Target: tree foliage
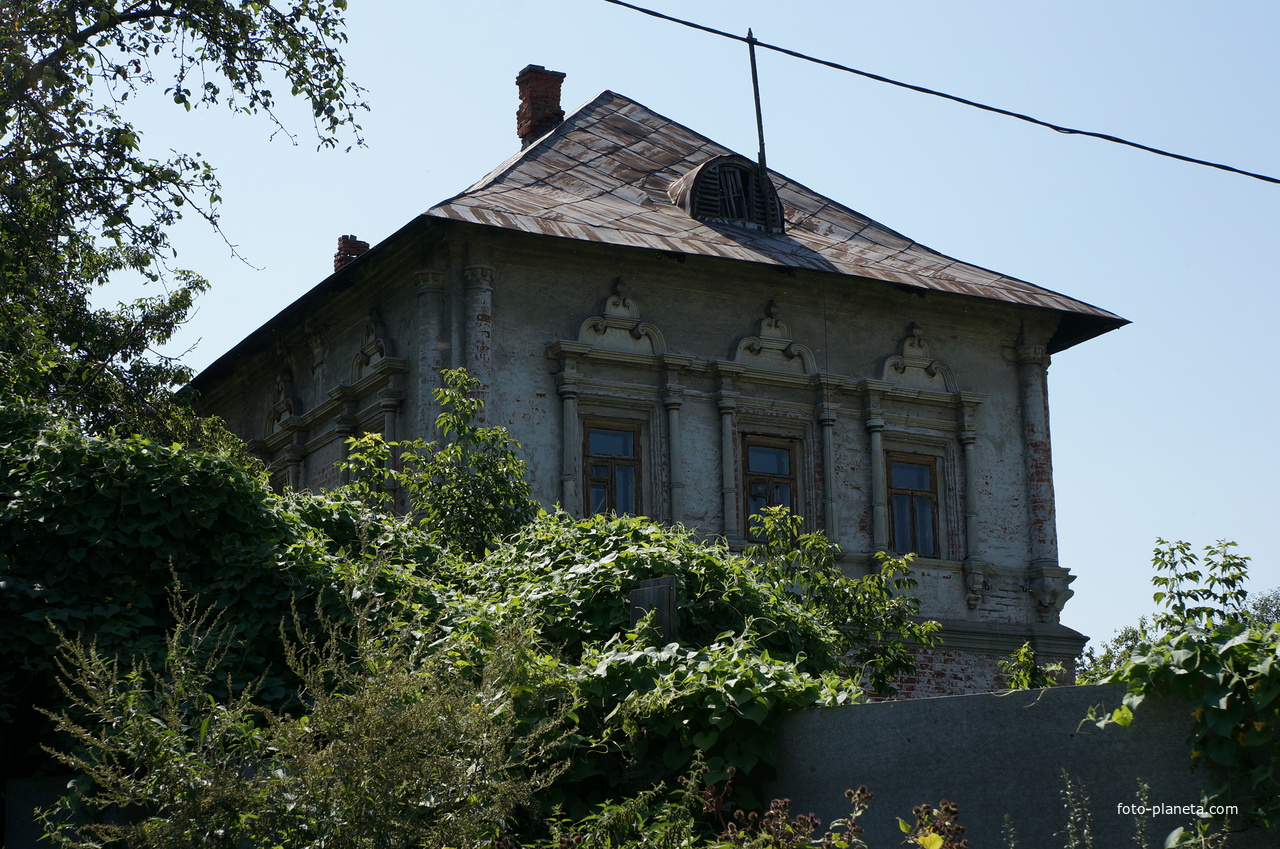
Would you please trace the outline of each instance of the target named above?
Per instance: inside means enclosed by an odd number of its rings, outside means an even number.
[[[538,511],[516,443],[502,427],[482,427],[476,423],[484,403],[474,396],[481,383],[461,369],[442,371],[443,386],[432,393],[441,410],[436,423],[443,440],[430,442],[419,439],[387,442],[378,433],[348,440],[349,458],[344,464],[354,479],[353,490],[361,500],[390,509],[398,497],[418,525],[444,544],[473,559],[482,556],[487,549],[529,523]]]
[[[224,104],[234,112],[264,113],[277,124],[275,83],[310,104],[320,144],[334,146],[360,110],[359,89],[345,78],[341,54],[344,0],[269,3],[258,0],[91,0],[15,0],[6,5],[5,26],[0,29],[0,329],[0,392],[52,403],[99,434],[117,422],[161,436],[200,437],[202,432],[167,392],[190,375],[183,365],[152,353],[183,322],[206,281],[191,272],[165,273],[172,253],[168,229],[189,209],[217,226],[218,182],[212,167],[197,154],[176,152],[157,158],[145,152],[142,130],[125,117],[126,102],[143,87],[162,84],[179,109]],[[164,293],[109,310],[91,306],[90,295],[113,275],[133,272],[171,287]]]
[[[905,640],[929,641],[935,625],[919,623],[903,561],[886,561],[874,575],[850,579],[835,566],[832,547],[781,511],[765,518],[760,548],[743,553],[643,518],[539,513],[520,525],[486,527],[447,533],[411,512],[384,513],[386,476],[364,475],[334,494],[274,495],[259,472],[240,471],[226,457],[157,445],[142,438],[96,438],[28,409],[4,434],[7,508],[0,510],[0,566],[7,610],[5,651],[50,650],[44,619],[61,629],[67,702],[52,711],[70,746],[60,750],[63,761],[97,773],[94,788],[115,787],[122,795],[84,795],[82,813],[131,804],[153,825],[152,846],[234,834],[255,845],[293,845],[276,834],[311,835],[299,845],[319,845],[323,823],[351,824],[372,812],[389,826],[413,815],[439,821],[444,799],[422,757],[460,758],[495,776],[556,776],[538,800],[584,816],[595,803],[632,796],[704,763],[713,782],[735,774],[744,804],[760,803],[760,785],[772,776],[777,723],[788,710],[857,701],[864,681],[887,681],[910,661]],[[477,426],[466,380],[451,378],[440,401],[455,419],[452,442],[423,452],[423,469],[442,468],[432,481],[396,477],[439,504],[459,503],[444,487],[493,496],[499,517],[530,516],[527,490],[505,478],[524,473],[505,434]],[[668,578],[674,589],[675,640],[632,612],[631,590],[654,578]],[[174,574],[180,579],[179,606],[211,610],[220,624],[213,631],[161,613]],[[449,704],[465,704],[500,723],[471,727]],[[126,584],[127,601],[92,595],[91,587]],[[470,753],[473,732],[497,746]],[[553,753],[570,766],[560,775],[544,755]],[[410,772],[424,781],[386,782]]]
[[[1065,671],[1063,665],[1056,663],[1042,664],[1038,662],[1035,651],[1030,642],[1024,642],[1023,646],[1016,650],[1006,659],[998,662],[998,668],[1005,681],[1005,686],[1012,690],[1044,688],[1054,686],[1060,682],[1059,676],[1063,675]]]
[[[1153,637],[1144,633],[1108,679],[1128,685],[1122,706],[1098,719],[1098,724],[1131,724],[1147,696],[1172,693],[1192,702],[1194,725],[1190,741],[1192,762],[1216,768],[1200,801],[1204,808],[1234,804],[1241,814],[1227,826],[1262,824],[1270,827],[1280,821],[1280,704],[1280,624],[1261,624],[1248,614],[1245,586],[1248,558],[1236,554],[1233,543],[1221,542],[1206,548],[1202,557],[1185,542],[1159,542],[1153,560],[1157,573],[1152,580],[1157,589],[1152,597],[1164,608],[1152,618]],[[1208,821],[1199,823],[1200,838],[1209,827]],[[1180,831],[1169,839],[1179,839]]]
[[[11,709],[21,698],[44,697],[51,689],[56,629],[93,635],[104,652],[114,655],[158,653],[168,624],[167,590],[175,581],[199,590],[208,605],[236,611],[234,619],[246,660],[264,671],[278,668],[280,655],[263,644],[276,642],[277,623],[309,585],[304,549],[310,545],[305,529],[290,519],[285,502],[272,494],[262,478],[225,455],[181,450],[139,437],[105,438],[86,436],[76,427],[18,403],[0,408],[0,608],[0,709]],[[279,684],[278,676],[268,675],[267,692]]]
[[[1153,584],[1162,589],[1176,579],[1179,592],[1188,596],[1180,603],[1181,611],[1170,610],[1151,616],[1141,616],[1134,625],[1124,626],[1095,650],[1092,646],[1085,650],[1077,673],[1077,682],[1084,684],[1101,682],[1120,670],[1139,646],[1154,643],[1187,621],[1200,621],[1202,625],[1236,618],[1262,628],[1280,622],[1280,588],[1258,594],[1244,593],[1242,583],[1250,558],[1235,554],[1235,543],[1221,542],[1205,549],[1203,558],[1185,542],[1169,543],[1160,540],[1153,556],[1153,566],[1159,574],[1153,577]],[[1215,600],[1214,589],[1224,589],[1223,580],[1232,581],[1231,593]],[[1171,598],[1164,589],[1154,595],[1158,605]],[[1214,579],[1203,587],[1193,588],[1187,584],[1201,581],[1201,577]]]
[[[56,755],[79,776],[65,802],[46,813],[45,822],[55,845],[70,847],[102,846],[169,847],[472,846],[492,841],[558,772],[560,716],[548,716],[539,729],[517,733],[512,706],[531,648],[518,628],[499,635],[500,658],[475,679],[459,675],[425,636],[433,627],[421,619],[386,623],[368,615],[367,602],[348,597],[347,617],[329,621],[321,644],[292,643],[288,660],[300,681],[302,711],[284,715],[262,707],[252,686],[217,699],[223,655],[231,648],[229,625],[188,607],[176,614],[162,665],[154,668],[136,661],[128,667],[81,640],[65,641],[61,649],[68,709],[52,713],[57,726],[78,744]]]

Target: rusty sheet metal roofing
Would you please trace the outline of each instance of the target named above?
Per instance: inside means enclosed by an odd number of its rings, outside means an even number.
[[[733,152],[711,140],[623,96],[606,90],[548,133],[456,197],[430,208],[425,215],[537,234],[785,266],[875,279],[914,287],[1055,310],[1070,314],[1073,329],[1053,347],[1060,349],[1127,323],[1112,313],[1049,290],[942,255],[775,172],[769,171],[784,209],[784,233],[700,222],[671,202],[667,191],[673,182],[708,159]]]

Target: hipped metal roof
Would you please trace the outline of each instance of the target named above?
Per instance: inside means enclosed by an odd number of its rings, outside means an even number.
[[[426,216],[578,240],[777,265],[884,281],[912,287],[1054,310],[1067,314],[1050,349],[1062,349],[1127,323],[1125,319],[1073,298],[938,253],[775,172],[769,171],[785,213],[785,229],[781,234],[739,226],[704,223],[671,202],[668,192],[672,183],[707,160],[733,151],[619,94],[607,90],[461,194],[429,209]]]
[[[1048,349],[1054,353],[1128,323],[1112,313],[1055,292],[938,253],[774,171],[769,172],[783,208],[785,226],[782,233],[700,221],[672,202],[669,192],[672,183],[713,157],[733,154],[729,149],[617,93],[605,91],[462,193],[427,210],[395,234],[314,287],[205,369],[192,383],[198,386],[227,371],[237,359],[269,342],[277,332],[303,317],[310,304],[356,283],[368,263],[426,225],[455,221],[576,240],[775,265],[881,281],[913,288],[1058,311],[1062,318]]]

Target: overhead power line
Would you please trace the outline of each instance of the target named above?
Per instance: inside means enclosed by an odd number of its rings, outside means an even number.
[[[1020,120],[1065,134],[1085,136],[1134,148],[1157,155],[1233,173],[1275,184],[1280,184],[1278,178],[1153,147],[1107,134],[1057,125],[1028,115],[976,102],[965,98],[893,79],[761,41],[749,35],[743,36],[675,17],[619,0],[603,0],[606,2],[633,10],[649,16],[729,39],[757,46],[803,60],[917,92],[941,98],[975,108]]]

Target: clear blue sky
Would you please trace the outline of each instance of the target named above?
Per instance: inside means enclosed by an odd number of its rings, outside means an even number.
[[[939,251],[1091,302],[1131,319],[1134,324],[1056,356],[1049,374],[1061,559],[1078,577],[1063,622],[1099,639],[1150,610],[1149,552],[1157,535],[1204,545],[1228,537],[1254,558],[1254,590],[1280,586],[1280,567],[1271,549],[1279,475],[1273,343],[1280,321],[1275,251],[1280,187],[1030,125],[766,52],[760,58],[769,166]],[[224,233],[251,265],[236,261],[223,240],[196,221],[179,228],[177,265],[200,270],[214,285],[172,349],[198,370],[329,273],[338,235],[351,232],[375,244],[431,205],[460,191],[516,150],[514,75],[529,62],[568,73],[563,100],[569,110],[608,87],[750,156],[757,147],[746,52],[742,45],[648,18],[598,0],[352,2],[347,71],[369,91],[365,150],[317,152],[304,109],[281,110],[298,140],[296,147],[259,119],[183,111],[153,92],[136,106],[146,146],[200,151],[221,168]],[[1280,176],[1277,107],[1280,103],[1280,4],[1255,0],[1223,4],[1097,0],[1070,3],[910,0],[888,3],[651,0],[653,8],[832,60],[1041,118]]]

